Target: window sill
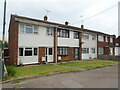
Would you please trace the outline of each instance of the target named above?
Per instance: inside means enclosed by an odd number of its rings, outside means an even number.
[[[56,37],[63,38],[71,38],[69,37],[62,37],[58,36]]]
[[[67,55],[57,55],[60,56],[69,56]]]

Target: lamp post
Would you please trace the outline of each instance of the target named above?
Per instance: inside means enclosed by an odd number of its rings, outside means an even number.
[[[5,27],[6,21],[5,23],[6,19],[6,0],[4,0],[4,9],[3,22],[3,29],[2,42],[2,77],[4,77],[4,49],[5,37]]]

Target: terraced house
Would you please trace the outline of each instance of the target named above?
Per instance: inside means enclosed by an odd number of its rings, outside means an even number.
[[[114,54],[114,48],[110,46],[112,45],[110,44],[114,44],[114,40],[115,36],[114,35],[110,35],[100,32],[86,29],[85,30],[83,25],[80,26],[82,27],[78,27],[70,26],[68,22],[66,20],[65,24],[61,24],[48,21],[48,17],[46,16],[44,16],[44,20],[40,20],[27,17],[20,16],[16,15],[11,15],[11,18],[9,28],[9,50],[10,62],[11,62],[15,65],[19,65],[20,63],[25,64],[39,64],[43,62],[41,61],[50,62],[55,62],[55,63],[66,60],[83,60],[97,58],[97,55],[100,54],[104,54],[108,55],[110,54]]]

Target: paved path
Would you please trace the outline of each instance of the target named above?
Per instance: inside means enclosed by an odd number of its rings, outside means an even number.
[[[59,74],[58,75],[46,76],[33,79],[22,81],[18,84],[14,84],[10,83],[3,84],[3,87],[10,88],[16,87],[17,88],[117,88],[118,86],[118,66],[108,66],[110,67],[105,67],[100,69],[96,69],[87,71],[71,73]]]
[[[82,71],[87,69],[85,69],[74,67],[68,66],[64,66],[56,64],[54,64],[54,66],[58,66],[63,67],[72,68],[77,69]]]

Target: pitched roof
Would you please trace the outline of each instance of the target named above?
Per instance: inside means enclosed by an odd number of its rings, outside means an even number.
[[[73,26],[61,24],[53,22],[42,20],[30,18],[28,17],[20,16],[12,14],[11,13],[11,17],[16,18],[24,19],[34,21],[40,22],[53,25],[58,25],[56,26],[66,28],[73,29],[83,31],[89,32],[93,33],[106,35],[109,36],[115,37],[115,35],[112,35],[101,32],[93,30],[87,29],[81,29],[83,28]]]

